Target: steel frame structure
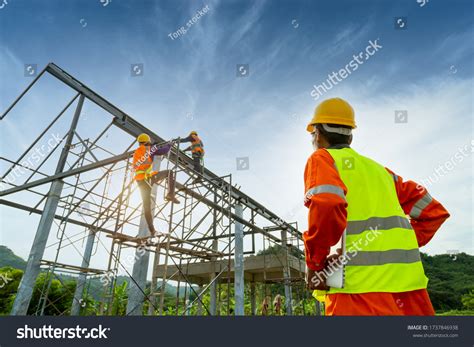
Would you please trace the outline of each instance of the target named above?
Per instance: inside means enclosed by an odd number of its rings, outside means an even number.
[[[193,169],[193,161],[179,149],[179,142],[175,142],[168,156],[154,165],[165,165],[177,175],[177,194],[183,204],[177,205],[163,200],[165,184],[155,188],[154,218],[166,225],[165,236],[158,239],[149,237],[141,206],[133,206],[129,200],[136,189],[130,164],[134,139],[141,133],[148,133],[154,143],[165,143],[164,139],[140,123],[53,63],[49,63],[0,117],[2,121],[45,73],[54,77],[76,92],[74,96],[40,134],[16,160],[0,157],[9,167],[0,179],[8,187],[0,191],[0,204],[41,216],[26,267],[11,314],[24,315],[28,312],[36,278],[41,271],[47,274],[35,314],[44,314],[46,308],[55,306],[48,296],[53,277],[61,280],[59,273],[74,274],[77,282],[71,308],[58,314],[79,314],[84,302],[88,280],[96,276],[106,279],[100,309],[100,314],[111,314],[117,275],[123,270],[130,278],[127,311],[129,315],[142,315],[146,302],[148,315],[167,314],[164,302],[167,281],[173,281],[178,287],[174,314],[189,314],[192,305],[198,305],[198,313],[204,308],[209,315],[221,314],[220,304],[226,306],[226,314],[244,315],[245,277],[245,255],[256,254],[260,237],[264,248],[270,243],[280,245],[283,256],[281,278],[266,279],[265,252],[263,256],[263,284],[278,282],[284,284],[286,298],[294,298],[293,289],[304,281],[304,263],[301,259],[302,249],[301,235],[295,223],[288,223],[233,185],[231,175],[220,177],[206,168],[201,177]],[[17,167],[22,166],[21,162],[74,103],[76,107],[70,126],[62,140],[35,168],[22,167],[32,173],[25,181],[16,185],[4,180]],[[95,139],[82,138],[77,130],[84,102],[92,102],[113,118]],[[117,154],[99,144],[112,127],[120,129],[130,136],[130,144],[124,152]],[[208,280],[201,283],[191,282],[186,273],[188,266],[204,262],[219,263],[220,267],[209,274]],[[109,256],[106,269],[90,268],[91,258],[99,247],[106,249]],[[75,248],[82,260],[80,265],[60,263],[60,257],[66,247]],[[41,169],[56,150],[61,151],[54,173],[48,173]],[[30,202],[39,197],[35,205],[31,206],[5,198],[19,193],[28,194]],[[132,274],[124,265],[123,251],[131,248],[134,253]],[[54,260],[43,259],[46,247],[57,247]],[[256,313],[255,282],[251,284],[252,315]],[[147,286],[149,255],[153,256],[151,286]],[[291,257],[299,260],[299,268],[292,272],[288,264]],[[56,229],[56,241],[46,245],[54,225]],[[293,299],[286,301],[286,314],[292,314]],[[181,282],[185,282],[185,300],[179,297]],[[222,284],[226,289],[226,302],[220,301]],[[207,307],[201,299],[209,291],[210,302]],[[113,192],[112,183],[121,182],[119,192]],[[75,246],[80,242],[86,243],[84,251],[79,251]],[[168,264],[178,270],[173,274],[167,275]],[[71,235],[71,227],[82,228],[82,232]],[[231,304],[231,282],[233,286],[235,304]],[[138,236],[130,236],[132,229],[138,229]],[[45,193],[38,189],[48,185],[50,189]],[[166,268],[160,278],[157,268]],[[190,292],[196,298],[190,302]],[[200,182],[194,180],[199,176]]]

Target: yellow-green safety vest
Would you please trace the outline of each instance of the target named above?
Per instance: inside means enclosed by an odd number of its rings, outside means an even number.
[[[426,288],[428,279],[425,275],[420,256],[416,235],[398,200],[393,176],[381,165],[374,161],[359,154],[351,148],[340,149],[327,149],[334,160],[336,167],[343,182],[347,188],[346,197],[340,187],[334,186],[331,192],[338,194],[347,201],[346,256],[344,289],[331,288],[328,293],[402,292]]]

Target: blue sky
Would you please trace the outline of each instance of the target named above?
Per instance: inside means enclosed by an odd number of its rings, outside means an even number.
[[[310,95],[313,85],[322,83],[331,72],[342,68],[372,41],[377,40],[382,48],[350,75],[320,98],[339,96],[348,100],[355,108],[358,128],[354,133],[353,148],[390,168],[402,177],[420,182],[433,175],[438,166],[454,159],[454,168],[428,186],[428,190],[449,209],[452,217],[424,250],[430,253],[445,253],[452,250],[472,253],[473,217],[472,187],[473,91],[473,2],[468,0],[430,0],[422,7],[416,0],[390,1],[140,1],[113,0],[105,6],[99,0],[39,1],[10,0],[0,11],[0,109],[4,111],[32,79],[24,76],[24,64],[36,64],[40,70],[51,60],[166,139],[185,134],[194,129],[200,132],[207,149],[206,165],[220,176],[230,173],[244,191],[287,220],[297,220],[301,231],[306,229],[306,210],[302,205],[304,164],[312,149],[305,127],[317,102]],[[45,124],[52,114],[40,105],[40,97],[52,103],[72,94],[46,83],[43,89],[18,112],[8,116],[1,126],[2,156],[12,158],[40,132],[32,123]],[[30,245],[23,240],[33,238],[35,223],[21,221],[25,214],[1,206],[2,242],[26,259]],[[205,6],[210,8],[185,34],[173,40],[168,35],[175,32]],[[408,110],[408,123],[399,125],[394,122],[394,110]],[[250,157],[250,170],[236,171],[236,157]],[[237,77],[237,64],[249,64],[249,77]],[[143,64],[143,76],[131,77],[131,64]],[[395,17],[406,17],[406,30],[395,30]],[[93,117],[87,121],[90,128],[99,127],[101,119]],[[454,158],[460,147],[469,149],[459,162]]]

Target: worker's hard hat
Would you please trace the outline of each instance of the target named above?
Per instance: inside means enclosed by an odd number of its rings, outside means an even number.
[[[350,104],[344,100],[340,98],[333,98],[322,101],[316,108],[313,117],[310,123],[308,124],[307,129],[308,132],[314,132],[314,124],[333,124],[349,126],[354,129],[356,127],[354,115],[354,111]]]
[[[196,131],[192,131],[191,130],[190,135],[197,135],[197,132]]]
[[[144,133],[140,134],[137,138],[137,141],[140,143],[144,143],[151,142],[150,136],[148,134]]]

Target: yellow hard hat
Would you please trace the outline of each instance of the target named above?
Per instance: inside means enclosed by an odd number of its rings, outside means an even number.
[[[349,126],[352,128],[356,128],[355,120],[354,115],[354,111],[350,104],[344,100],[340,98],[333,98],[322,101],[316,108],[313,117],[310,123],[308,124],[307,129],[308,132],[312,132],[314,128],[314,124],[333,124]]]
[[[197,135],[197,132],[196,131],[192,131],[191,130],[190,135]]]
[[[137,141],[140,143],[144,143],[151,142],[150,136],[148,134],[144,133],[140,134],[137,138]]]

